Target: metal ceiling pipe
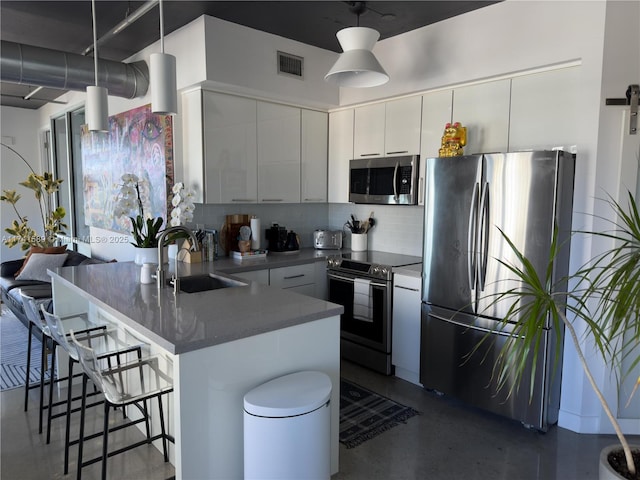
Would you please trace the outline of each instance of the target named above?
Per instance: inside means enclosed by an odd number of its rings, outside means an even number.
[[[3,40],[0,44],[0,81],[13,83],[34,85],[65,90],[85,91],[87,86],[95,85],[94,62],[92,57],[10,42]],[[98,84],[107,88],[110,95],[131,99],[143,96],[147,93],[149,86],[149,73],[147,64],[143,61],[131,63],[125,63],[108,60],[100,60],[98,68]]]
[[[122,31],[127,28],[157,5],[159,4],[159,0],[149,0],[118,24],[97,40],[97,45],[99,46],[114,37]],[[95,45],[91,44],[82,53],[83,55],[87,55],[93,51]]]

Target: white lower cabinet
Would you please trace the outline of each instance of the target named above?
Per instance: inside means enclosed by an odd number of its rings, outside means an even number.
[[[315,262],[306,264],[268,269],[257,270],[234,273],[234,276],[247,281],[254,281],[261,284],[289,290],[316,298],[325,299],[326,295],[326,266],[324,262]]]
[[[421,277],[396,273],[394,275],[393,298],[392,362],[395,367],[395,376],[419,385],[421,308]]]
[[[270,270],[270,285],[276,287],[285,289],[315,284],[315,271],[313,263],[306,264],[287,267],[275,268]]]

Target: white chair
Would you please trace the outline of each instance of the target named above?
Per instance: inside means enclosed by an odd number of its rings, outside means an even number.
[[[54,356],[56,344],[64,349],[68,356],[68,365],[66,409],[62,414],[53,415],[53,407],[57,404],[53,403],[53,381],[49,385],[49,397],[47,427],[47,442],[48,444],[52,418],[62,415],[66,416],[65,435],[64,474],[68,474],[69,454],[70,446],[79,441],[70,439],[70,428],[71,414],[80,408],[72,409],[72,401],[81,399],[72,395],[74,372],[74,365],[80,361],[76,346],[69,338],[68,327],[75,318],[66,316],[64,322],[60,317],[45,310],[44,306],[41,306],[42,313],[47,325],[49,334],[54,341]],[[105,323],[93,328],[76,333],[76,337],[82,344],[93,348],[98,358],[105,358],[110,366],[112,362],[118,364],[131,359],[132,354],[137,359],[142,358],[142,351],[148,349],[149,345],[139,341],[129,343],[120,339],[117,330],[110,328]],[[102,400],[86,406],[95,406],[103,403]]]
[[[44,306],[43,300],[34,298],[20,291],[22,301],[26,315],[29,321],[28,345],[27,352],[27,368],[25,384],[25,399],[24,410],[27,411],[28,407],[28,396],[30,388],[30,374],[32,343],[32,338],[35,334],[32,328],[36,328],[41,334],[42,342],[41,365],[41,372],[39,385],[40,389],[39,402],[39,433],[42,433],[43,427],[43,411],[48,408],[44,404],[44,385],[54,381],[55,371],[55,355],[52,355],[52,361],[49,370],[50,373],[49,380],[45,381],[45,376],[47,369],[47,360],[48,352],[55,349],[56,342],[52,339],[46,322],[40,313],[40,307]],[[74,329],[78,332],[88,330],[97,326],[96,324],[90,321],[87,315],[83,314],[70,317]],[[47,434],[47,444],[50,437],[50,431]],[[59,381],[65,380],[61,378],[56,380]],[[65,317],[62,321],[67,321]]]
[[[165,463],[169,461],[167,440],[172,441],[165,428],[162,396],[173,391],[172,364],[170,359],[164,356],[151,356],[120,365],[109,366],[105,360],[98,358],[94,349],[83,345],[72,330],[71,337],[76,347],[81,365],[84,371],[79,440],[77,467],[77,479],[80,480],[82,467],[102,460],[102,479],[107,480],[107,461],[109,457],[152,442],[161,439]],[[104,393],[104,417],[102,453],[100,457],[85,461],[83,459],[83,451],[86,402],[86,391],[88,378]],[[146,426],[146,438],[131,445],[109,452],[108,443],[110,407],[120,406],[125,407],[133,404],[142,413],[142,418],[130,421],[123,426],[133,425],[144,421]],[[160,428],[160,433],[152,435],[147,401],[157,397]],[[123,428],[122,424],[111,428],[111,430]]]

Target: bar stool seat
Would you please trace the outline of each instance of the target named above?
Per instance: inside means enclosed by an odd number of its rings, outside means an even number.
[[[113,366],[106,365],[105,359],[98,358],[94,349],[82,344],[73,330],[70,337],[75,344],[84,373],[77,468],[77,480],[81,479],[82,467],[102,461],[102,479],[107,480],[107,458],[161,439],[165,463],[169,461],[167,442],[174,440],[167,433],[164,420],[162,396],[173,391],[172,362],[170,358],[160,355],[146,357],[124,364]],[[87,461],[83,460],[83,451],[86,403],[86,389],[89,378],[103,393],[105,399],[104,406],[104,417],[102,455]],[[144,422],[146,429],[146,439],[110,452],[108,446],[108,435],[111,430]],[[143,414],[140,420],[131,420],[123,426],[109,428],[109,413],[111,407],[134,405]],[[157,398],[160,429],[158,434],[152,435],[149,409],[147,401]]]

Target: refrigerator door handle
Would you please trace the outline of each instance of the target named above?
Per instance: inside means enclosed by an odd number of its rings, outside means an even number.
[[[477,239],[479,188],[479,182],[474,185],[469,217],[468,234],[468,259],[467,264],[469,287],[471,292],[472,304],[472,310],[476,312],[476,297],[475,293],[477,276]]]
[[[490,186],[488,182],[486,182],[483,187],[482,198],[480,206],[481,223],[480,230],[481,241],[479,251],[480,261],[479,270],[480,268],[479,277],[480,291],[484,291],[486,279],[488,255],[489,244],[490,216]]]
[[[473,323],[458,320],[453,317],[447,317],[431,312],[429,316],[440,321],[478,331],[502,336],[515,337],[513,332],[514,328],[514,324],[501,324],[498,320],[482,319],[476,316]],[[479,325],[477,322],[484,323],[484,325]]]

